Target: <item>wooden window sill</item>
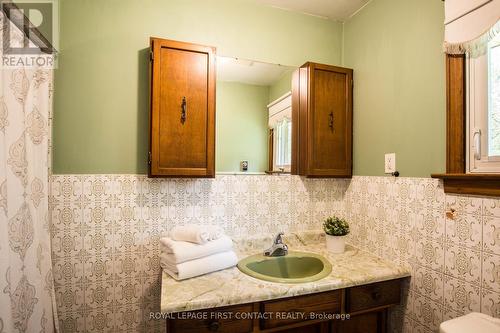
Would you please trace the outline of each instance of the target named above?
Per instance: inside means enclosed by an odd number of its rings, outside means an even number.
[[[271,171],[267,170],[269,171],[265,171],[266,174],[273,175],[289,174],[291,174],[291,172],[289,171]]]
[[[500,174],[471,174],[449,173],[447,174],[432,174],[431,177],[441,179],[443,180],[444,188],[444,193],[468,194],[473,195],[496,196],[500,196]]]

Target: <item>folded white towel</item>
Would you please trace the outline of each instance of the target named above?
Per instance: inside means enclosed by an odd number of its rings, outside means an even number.
[[[190,225],[179,226],[175,227],[171,230],[170,235],[173,240],[180,241],[185,241],[200,244],[205,244],[206,242],[220,238],[224,233],[220,227],[211,225],[202,225],[188,224]]]
[[[209,235],[209,239],[212,241],[220,238],[225,235],[224,232],[224,230],[220,227],[215,225],[211,225],[209,226],[208,227]]]
[[[161,260],[171,264],[176,264],[214,254],[231,250],[233,245],[232,239],[225,235],[217,239],[200,245],[189,242],[181,241],[175,241],[168,237],[164,237],[160,239],[161,249]]]
[[[201,258],[185,262],[175,265],[161,261],[161,265],[164,271],[177,280],[182,280],[232,267],[236,265],[238,260],[236,254],[232,251],[226,251]]]

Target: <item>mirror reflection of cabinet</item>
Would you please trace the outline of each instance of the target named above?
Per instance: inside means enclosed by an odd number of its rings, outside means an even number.
[[[313,63],[308,62],[294,73],[292,86],[293,104],[293,117],[294,130],[293,154],[292,159],[296,164],[291,173],[309,177],[352,177],[352,138],[353,102],[352,98],[353,80],[353,70],[344,68]]]
[[[215,177],[215,48],[156,38],[151,38],[151,102],[150,127],[149,177]]]
[[[149,175],[153,177],[214,177],[215,173],[244,174],[289,173],[310,177],[352,177],[352,86],[353,70],[312,63],[307,63],[298,69],[293,67],[235,58],[215,56],[215,48],[155,38],[151,38],[151,94]],[[215,117],[217,107],[217,123]]]
[[[245,59],[221,56],[217,56],[217,104],[216,137],[217,141],[216,158],[216,170],[218,174],[265,174],[272,170],[278,172],[280,167],[288,171],[290,163],[286,159],[290,150],[284,139],[287,135],[292,136],[287,126],[291,121],[291,108],[287,112],[282,112],[286,98],[290,93],[292,72],[298,67],[293,67]],[[280,159],[276,159],[274,154],[279,154]]]

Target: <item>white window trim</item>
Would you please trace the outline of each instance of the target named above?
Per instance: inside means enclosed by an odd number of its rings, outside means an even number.
[[[282,170],[285,172],[290,172],[291,170],[291,164],[278,164],[278,152],[280,149],[278,148],[279,144],[278,140],[279,140],[277,127],[275,127],[274,132],[275,130],[274,141],[273,168],[275,171]],[[291,119],[286,118],[284,118],[281,122],[276,125],[283,123],[282,122],[286,119],[287,121],[287,126],[284,130],[284,136],[288,138],[289,131],[288,126],[291,122]],[[281,148],[283,149],[282,153],[283,155],[287,155],[289,154],[288,145],[288,140],[285,145],[284,143]]]
[[[287,92],[287,93],[277,99],[268,105],[269,115],[269,127],[274,128],[273,157],[273,170],[277,171],[281,169],[285,172],[291,172],[291,164],[287,164],[283,165],[277,163],[278,155],[277,157],[278,147],[278,133],[276,125],[280,124],[286,118],[288,122],[292,122],[291,115],[291,109],[292,99],[291,92]],[[288,154],[287,148],[285,148],[284,153]]]
[[[466,106],[467,110],[466,125],[467,129],[466,144],[467,155],[466,168],[467,173],[500,173],[500,157],[488,157],[488,98],[489,94],[488,69],[488,59],[487,54],[476,58],[467,58],[466,67],[466,97]],[[480,159],[475,158],[478,153],[480,155]]]

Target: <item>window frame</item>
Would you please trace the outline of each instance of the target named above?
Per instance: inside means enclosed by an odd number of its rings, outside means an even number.
[[[283,153],[283,155],[287,155],[291,153],[291,128],[292,120],[285,117],[282,121],[278,122],[276,126],[273,131],[274,142],[273,151],[273,171],[277,171],[290,172],[291,168],[291,156],[288,164],[278,164],[278,159],[280,158],[279,153]],[[280,131],[277,127],[285,121],[286,127]],[[284,137],[286,141],[281,145],[279,141],[280,139],[280,134]]]
[[[466,140],[466,173],[474,174],[495,173],[500,173],[500,156],[489,156],[489,130],[488,126],[490,95],[490,79],[488,75],[490,66],[490,50],[488,47],[488,53],[476,58],[466,57],[466,111],[467,115],[466,122],[467,133]],[[493,47],[500,47],[500,41],[496,41]],[[480,160],[475,156],[480,154]]]
[[[467,75],[466,66],[466,60],[464,55],[453,55],[447,54],[446,57],[446,166],[446,173],[432,174],[431,177],[442,179],[445,193],[465,194],[495,196],[500,196],[500,174],[485,173],[479,174],[466,173],[466,156],[467,132],[466,119],[467,115],[466,104],[466,79]]]
[[[293,152],[292,135],[289,135],[288,139],[290,139],[288,150],[284,151],[290,153],[290,164],[284,164],[282,165],[277,163],[278,153],[280,150],[277,146],[277,141],[278,143],[280,133],[277,126],[286,119],[288,126],[286,133],[293,131],[292,114],[292,92],[289,91],[268,105],[269,118],[273,117],[281,113],[281,118],[271,127],[269,129],[269,169],[268,173],[290,173],[293,165]]]

